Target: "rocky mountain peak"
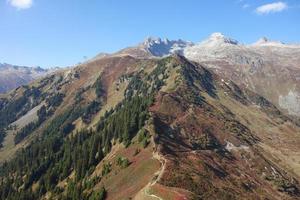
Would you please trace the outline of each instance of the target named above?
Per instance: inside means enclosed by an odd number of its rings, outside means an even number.
[[[169,42],[168,39],[163,40],[159,37],[154,37],[150,36],[148,37],[144,40],[143,45],[147,47],[151,47],[152,45],[159,44],[163,43],[166,44]]]
[[[142,46],[154,56],[164,56],[176,53],[182,53],[183,49],[189,46],[191,46],[194,44],[191,42],[185,41],[180,39],[178,40],[170,40],[166,38],[164,39],[162,39],[158,37],[147,37],[142,44]]]

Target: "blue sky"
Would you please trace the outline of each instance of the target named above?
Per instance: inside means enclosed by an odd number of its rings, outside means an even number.
[[[279,1],[265,0],[147,0],[15,0],[0,0],[0,62],[5,62],[20,65],[34,66],[38,65],[43,67],[64,66],[72,65],[84,60],[84,56],[90,58],[101,52],[113,52],[120,49],[141,42],[146,36],[153,36],[166,37],[170,39],[183,39],[198,42],[204,39],[214,32],[221,32],[244,43],[251,43],[263,36],[289,43],[300,42],[300,0]]]

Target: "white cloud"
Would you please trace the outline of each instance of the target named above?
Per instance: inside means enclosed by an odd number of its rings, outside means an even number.
[[[33,3],[33,0],[7,0],[10,5],[17,8],[18,9],[27,9],[31,7]]]
[[[282,2],[275,2],[273,3],[267,4],[257,7],[255,11],[257,12],[255,13],[262,14],[267,14],[271,13],[280,12],[287,9],[288,7],[288,5],[286,3]]]

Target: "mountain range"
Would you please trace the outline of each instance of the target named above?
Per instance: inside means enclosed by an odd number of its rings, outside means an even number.
[[[183,199],[300,199],[300,133],[299,108],[300,46],[285,44],[264,38],[252,45],[244,45],[219,33],[214,33],[206,40],[197,44],[180,40],[163,40],[159,38],[149,38],[136,46],[126,48],[112,54],[100,54],[88,61],[72,68],[67,68],[54,72],[0,96],[0,164],[0,199],[130,199],[143,200],[162,199],[166,200]]]
[[[246,87],[265,97],[288,114],[300,117],[300,76],[299,72],[300,66],[300,45],[296,44],[287,44],[277,41],[271,41],[264,37],[253,44],[248,45],[240,44],[237,40],[229,38],[220,33],[213,33],[209,38],[197,44],[180,40],[172,40],[156,38],[148,38],[142,43],[134,47],[126,48],[112,55],[129,55],[138,58],[162,57],[171,55],[175,53],[182,55],[190,60],[198,62],[213,70],[216,73],[227,79],[235,81],[238,85]],[[110,56],[108,53],[104,56]]]
[[[18,66],[5,63],[0,63],[0,93],[4,93],[16,88],[22,85],[25,85],[32,81],[36,79],[44,76],[49,73],[53,71],[53,69],[50,70],[44,69],[40,67],[32,67]]]

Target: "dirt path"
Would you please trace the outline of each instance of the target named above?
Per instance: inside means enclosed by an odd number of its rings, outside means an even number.
[[[147,200],[155,200],[160,199],[158,200],[163,200],[162,198],[156,195],[150,193],[151,187],[157,183],[161,178],[163,174],[165,169],[166,159],[161,156],[158,152],[153,152],[153,156],[152,157],[153,159],[157,159],[161,164],[161,168],[154,174],[155,179],[154,179],[145,186],[134,198],[136,200],[142,200],[140,199]]]
[[[166,159],[157,152],[153,152],[153,158],[158,160],[161,164],[161,169],[158,171],[157,171],[155,175],[157,175],[157,178],[156,179],[152,181],[151,186],[157,183],[161,178],[162,177],[165,170],[166,164]]]

